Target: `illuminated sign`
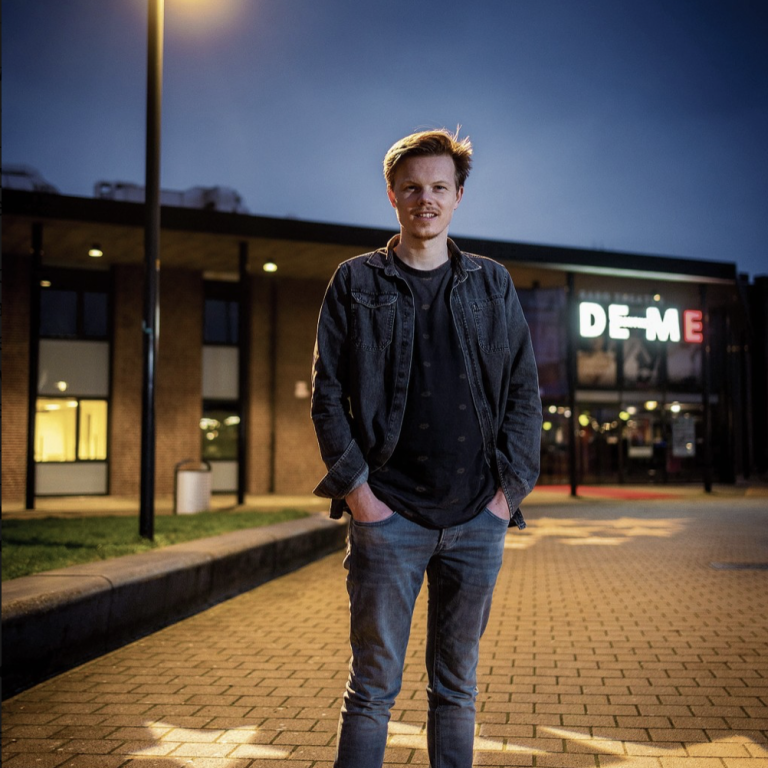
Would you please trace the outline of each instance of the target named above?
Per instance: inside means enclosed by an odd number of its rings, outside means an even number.
[[[629,304],[610,304],[606,310],[602,305],[594,302],[583,301],[579,305],[579,321],[580,335],[585,338],[596,338],[602,336],[607,330],[610,338],[617,339],[629,339],[631,329],[644,330],[646,339],[650,341],[679,342],[681,338],[690,343],[701,343],[703,339],[703,313],[699,310],[684,310],[681,324],[680,312],[674,308],[668,308],[663,311],[657,306],[646,307],[644,315],[631,315]]]

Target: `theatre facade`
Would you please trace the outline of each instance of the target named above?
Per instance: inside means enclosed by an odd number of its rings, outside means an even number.
[[[461,249],[498,259],[511,273],[532,332],[544,409],[541,484],[558,484],[733,483],[766,471],[766,358],[768,278],[740,279],[733,264],[455,237]],[[184,460],[210,462],[215,492],[308,494],[324,473],[309,416],[310,376],[316,319],[326,286],[338,262],[383,245],[393,232],[190,208],[162,208],[159,353],[156,374],[156,492],[172,495],[175,467]],[[2,502],[33,507],[36,497],[63,495],[139,496],[142,409],[143,204],[6,189],[3,228],[3,299]]]

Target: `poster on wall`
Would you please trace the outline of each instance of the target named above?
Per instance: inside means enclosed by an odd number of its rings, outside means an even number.
[[[694,419],[685,417],[674,420],[672,426],[672,455],[677,458],[692,457],[696,455],[696,446],[695,423]]]
[[[662,348],[660,344],[654,342],[650,342],[640,336],[633,336],[624,340],[624,381],[627,386],[641,388],[654,388],[660,385],[660,377],[662,354]]]
[[[698,389],[701,385],[702,357],[702,345],[678,343],[679,344],[670,344],[667,350],[667,369],[669,382],[675,386],[684,389]]]
[[[617,384],[617,344],[614,340],[607,338],[580,339],[580,347],[577,352],[577,374],[579,386],[586,387],[614,388]]]
[[[566,300],[564,289],[559,288],[541,288],[537,289],[520,289],[518,294],[525,317],[530,329],[532,342],[538,370],[540,389],[542,396],[556,397],[564,395],[567,391],[565,314]]]

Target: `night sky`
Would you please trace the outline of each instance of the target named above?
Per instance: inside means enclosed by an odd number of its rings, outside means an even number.
[[[382,157],[392,142],[416,129],[462,126],[475,145],[474,168],[451,230],[460,244],[461,235],[736,262],[743,273],[768,274],[768,2],[764,0],[496,0],[421,2],[407,0],[167,0],[161,185],[169,189],[221,185],[238,190],[252,214],[397,228],[381,174]],[[91,196],[97,180],[143,182],[146,69],[146,0],[2,0],[2,162],[31,164],[64,194]]]

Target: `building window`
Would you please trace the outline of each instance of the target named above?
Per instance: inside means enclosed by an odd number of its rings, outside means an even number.
[[[563,288],[518,289],[518,294],[524,314],[530,328],[531,338],[538,370],[540,391],[543,397],[557,397],[565,395],[568,390],[566,367],[567,346],[566,329],[566,294]]]
[[[107,459],[107,400],[67,398],[38,398],[36,408],[35,441],[35,461],[43,463],[54,462],[103,461]]]
[[[231,283],[207,281],[205,285],[204,328],[203,344],[237,345],[238,339],[239,303],[237,294],[238,288],[238,283]]]
[[[42,291],[40,310],[40,333],[41,337],[66,338],[77,338],[77,312],[78,296],[76,291],[67,291],[50,288]]]
[[[211,461],[224,460],[236,461],[238,457],[238,439],[240,418],[235,408],[230,405],[211,404],[204,407],[200,423],[203,459]]]
[[[88,271],[47,268],[42,275],[42,287],[40,297],[40,338],[103,340],[109,337],[109,273]]]

